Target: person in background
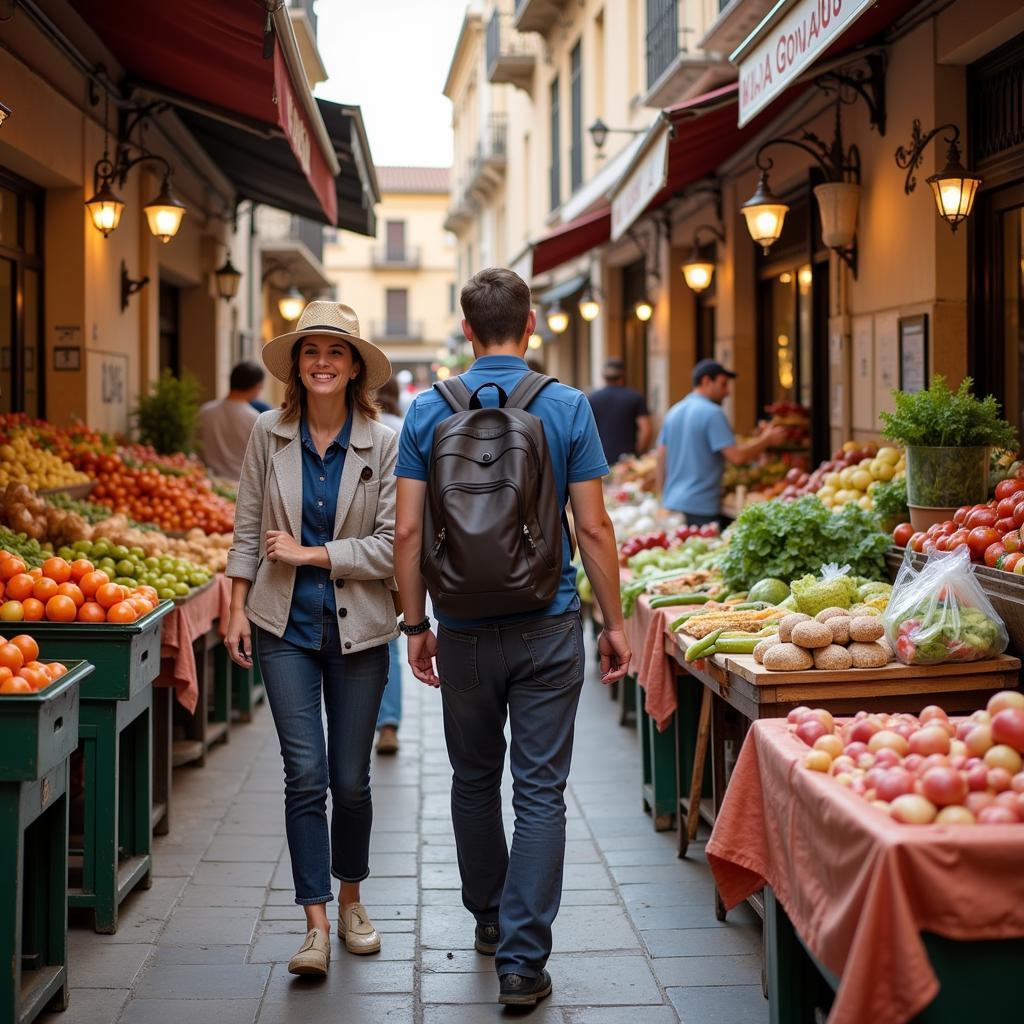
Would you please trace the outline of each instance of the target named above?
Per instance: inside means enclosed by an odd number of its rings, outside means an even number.
[[[603,369],[604,387],[591,392],[588,396],[608,463],[613,466],[623,454],[634,455],[643,454],[650,446],[653,434],[651,418],[644,396],[637,391],[625,386],[625,364],[620,358],[607,359]]]
[[[692,372],[693,391],[667,411],[658,439],[657,458],[657,485],[662,497],[662,507],[684,513],[688,524],[698,526],[714,523],[720,524],[721,483],[725,462],[740,465],[750,462],[772,445],[781,443],[785,436],[785,428],[768,426],[754,439],[741,445],[736,442],[735,436],[721,405],[730,392],[731,381],[738,375],[711,358],[697,363]]]
[[[384,692],[376,725],[378,736],[376,748],[378,755],[391,756],[399,751],[398,730],[401,722],[402,704],[401,660],[399,639],[395,638],[389,642],[390,661],[387,684]],[[393,376],[377,390],[376,397],[380,410],[379,421],[400,435],[402,430],[403,418],[400,406],[400,391],[397,379]]]
[[[261,392],[265,375],[263,368],[251,361],[242,361],[232,369],[229,380],[229,393],[226,397],[205,403],[199,410],[199,437],[201,457],[215,476],[237,483],[241,472],[243,458],[250,435],[259,413],[251,404]]]

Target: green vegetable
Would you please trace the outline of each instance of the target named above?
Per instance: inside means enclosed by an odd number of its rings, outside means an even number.
[[[890,532],[898,524],[909,520],[909,509],[907,503],[907,485],[905,476],[901,476],[889,481],[880,483],[872,490],[873,510],[883,531]]]
[[[885,578],[884,556],[889,544],[889,537],[879,531],[875,517],[855,503],[846,504],[841,512],[834,514],[812,495],[790,502],[775,499],[749,505],[731,528],[730,542],[718,565],[729,588],[744,589],[767,577],[792,580],[818,571],[823,563],[849,564],[852,574],[877,579]]]
[[[732,606],[732,611],[743,611],[745,610],[760,611],[772,606],[767,601],[747,601]]]
[[[790,589],[786,582],[771,577],[758,581],[750,590],[747,598],[752,601],[763,601],[773,605],[790,597]]]
[[[760,643],[763,638],[758,636],[750,637],[721,637],[715,642],[714,654],[752,654],[755,647]]]
[[[693,662],[707,655],[712,652],[723,630],[719,629],[707,635],[707,636],[688,647],[685,656],[686,662]]]
[[[670,626],[670,630],[673,632],[677,631],[683,624],[691,618],[699,615],[706,614],[708,610],[704,608],[700,608],[685,613],[673,621]]]
[[[670,607],[681,605],[696,604],[703,604],[708,602],[711,598],[709,594],[695,593],[679,593],[681,594],[663,595],[653,598],[650,602],[650,607],[654,609]]]
[[[791,590],[799,611],[812,617],[829,607],[849,608],[858,595],[855,581],[846,573],[838,570],[833,566],[828,566],[822,572],[821,576],[806,575],[792,583]]]

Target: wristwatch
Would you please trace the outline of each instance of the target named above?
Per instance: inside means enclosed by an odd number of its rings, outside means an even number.
[[[420,624],[410,625],[403,621],[398,623],[399,628],[402,633],[407,636],[415,636],[430,630],[431,621],[428,616]]]

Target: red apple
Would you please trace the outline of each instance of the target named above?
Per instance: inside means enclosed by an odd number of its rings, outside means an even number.
[[[1009,707],[999,711],[994,715],[990,727],[994,743],[1008,745],[1019,753],[1024,753],[1024,709]]]
[[[940,807],[945,806],[962,804],[968,793],[968,787],[965,780],[958,771],[952,768],[938,766],[928,769],[921,778],[922,788],[922,794],[934,804]]]

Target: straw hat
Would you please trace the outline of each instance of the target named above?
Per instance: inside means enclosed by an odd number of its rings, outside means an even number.
[[[294,343],[303,337],[336,335],[352,346],[359,354],[364,364],[369,390],[376,389],[391,377],[392,369],[389,359],[377,346],[359,336],[360,330],[358,318],[354,310],[347,305],[327,300],[314,300],[306,306],[297,323],[296,330],[279,336],[266,343],[262,350],[262,359],[268,370],[280,380],[287,383],[291,374],[291,354]]]

